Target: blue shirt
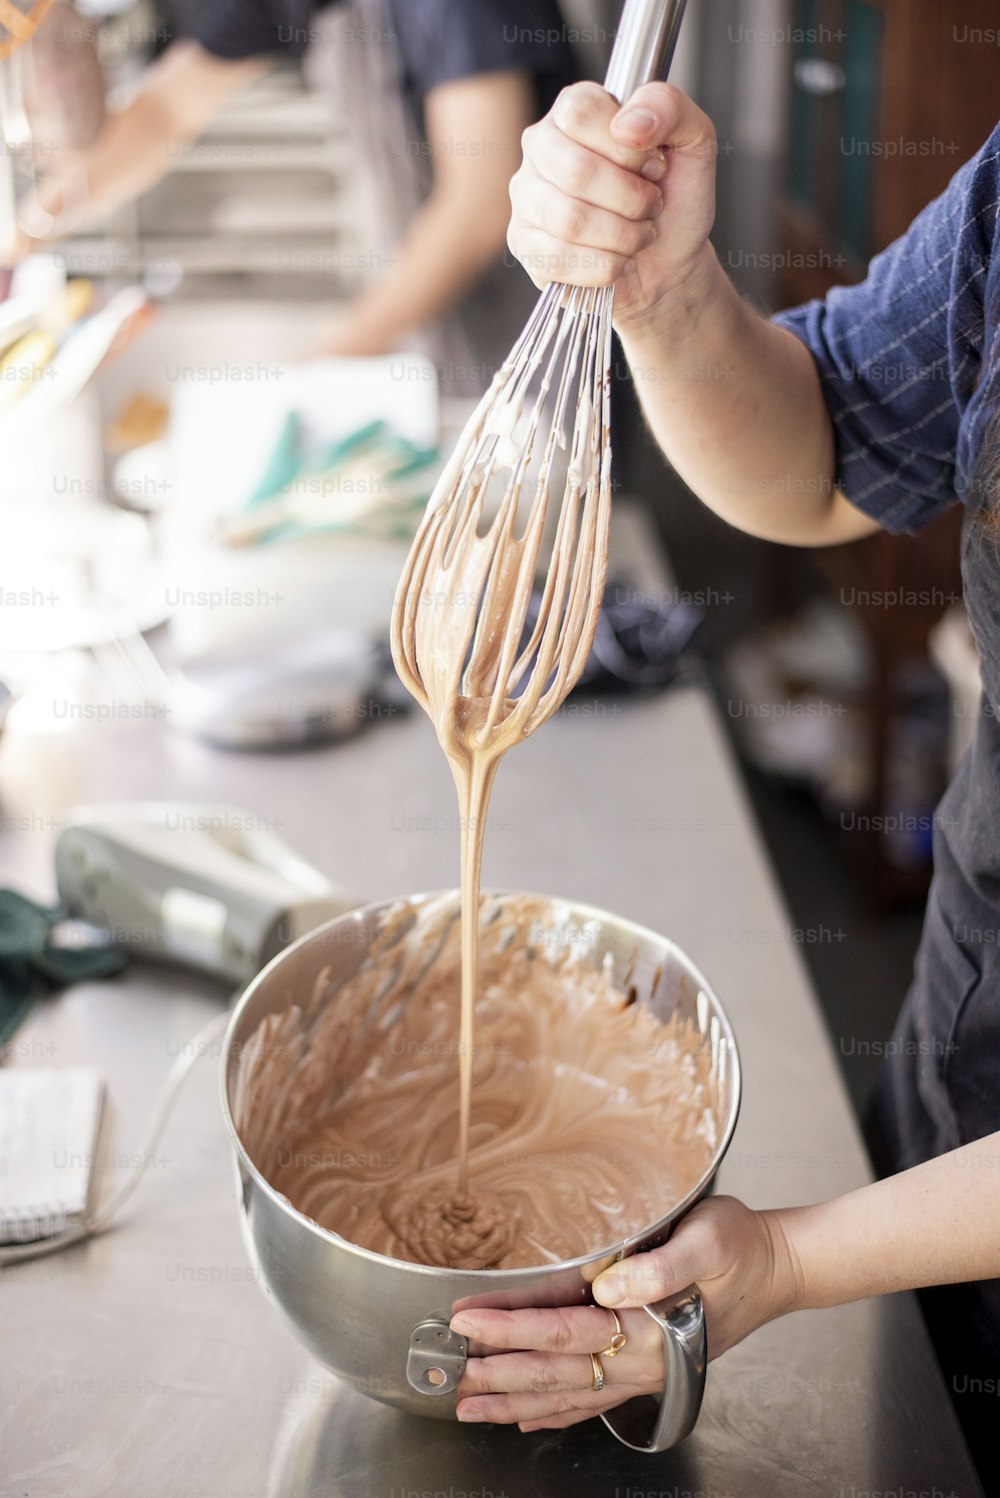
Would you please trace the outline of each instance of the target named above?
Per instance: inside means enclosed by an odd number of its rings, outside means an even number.
[[[874,1098],[871,1142],[883,1170],[902,1169],[1000,1130],[1000,344],[997,339],[1000,314],[1000,128],[902,237],[872,262],[867,280],[778,317],[812,352],[836,432],[836,482],[849,501],[891,531],[916,532],[957,501],[965,504],[961,564],[965,602],[980,654],[983,695],[974,741],[934,817],[934,874],[912,987],[904,1003]],[[958,1390],[995,1389],[1000,1362],[1000,1279],[925,1291],[925,1314],[988,1491],[1000,1491],[995,1398]],[[983,1182],[984,1193],[997,1190],[993,1179]]]
[[[838,485],[849,501],[891,531],[916,532],[959,498],[975,509],[983,502],[982,471],[990,416],[995,420],[1000,389],[1000,363],[996,349],[1000,256],[995,253],[1000,205],[1000,125],[979,153],[958,172],[945,192],[920,214],[905,235],[872,261],[867,279],[859,286],[833,289],[826,298],[778,315],[775,321],[795,333],[812,350],[836,432]]]
[[[777,317],[811,349],[835,428],[837,483],[850,501],[892,531],[917,531],[958,500],[966,505],[962,551],[963,593],[982,662],[983,700],[973,745],[937,811],[934,841],[935,867],[915,985],[902,1021],[911,1020],[921,1049],[919,1064],[895,1068],[898,1090],[893,1158],[905,1166],[1000,1128],[1000,530],[987,523],[991,509],[1000,514],[1000,254],[996,253],[1000,207],[1000,126],[979,153],[957,173],[947,190],[921,213],[904,236],[872,261],[867,280]]]

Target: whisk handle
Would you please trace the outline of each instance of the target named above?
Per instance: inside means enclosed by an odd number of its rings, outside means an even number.
[[[665,78],[672,61],[687,0],[625,0],[605,81],[605,87],[618,101],[625,101],[640,85],[653,80]]]

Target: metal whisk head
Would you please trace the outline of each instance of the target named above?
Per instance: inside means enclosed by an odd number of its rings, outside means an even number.
[[[400,678],[432,718],[446,752],[464,755],[472,748],[503,750],[532,732],[557,709],[579,677],[589,654],[605,580],[611,489],[609,427],[612,290],[549,285],[520,338],[467,425],[429,503],[396,591],[392,630],[392,653]],[[537,619],[524,638],[532,587],[544,569]],[[550,510],[556,519],[546,559],[542,552]]]

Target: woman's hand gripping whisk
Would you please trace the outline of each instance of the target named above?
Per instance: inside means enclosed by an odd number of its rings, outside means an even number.
[[[556,280],[615,288],[615,325],[620,328],[668,315],[693,278],[701,274],[713,257],[708,237],[714,220],[717,141],[712,121],[674,85],[654,81],[641,86],[622,106],[597,83],[580,83],[563,91],[548,116],[524,132],[524,160],[510,187],[513,212],[507,243],[539,287]]]

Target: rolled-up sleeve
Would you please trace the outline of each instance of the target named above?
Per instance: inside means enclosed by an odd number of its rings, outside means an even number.
[[[864,283],[832,290],[827,297],[777,315],[773,320],[793,333],[812,351],[834,426],[836,442],[836,483],[851,503],[891,531],[919,531],[963,495],[958,460],[964,413],[978,382],[982,358],[985,288],[997,223],[1000,126],[980,152],[956,174],[946,191],[919,215],[905,235],[872,261]]]

